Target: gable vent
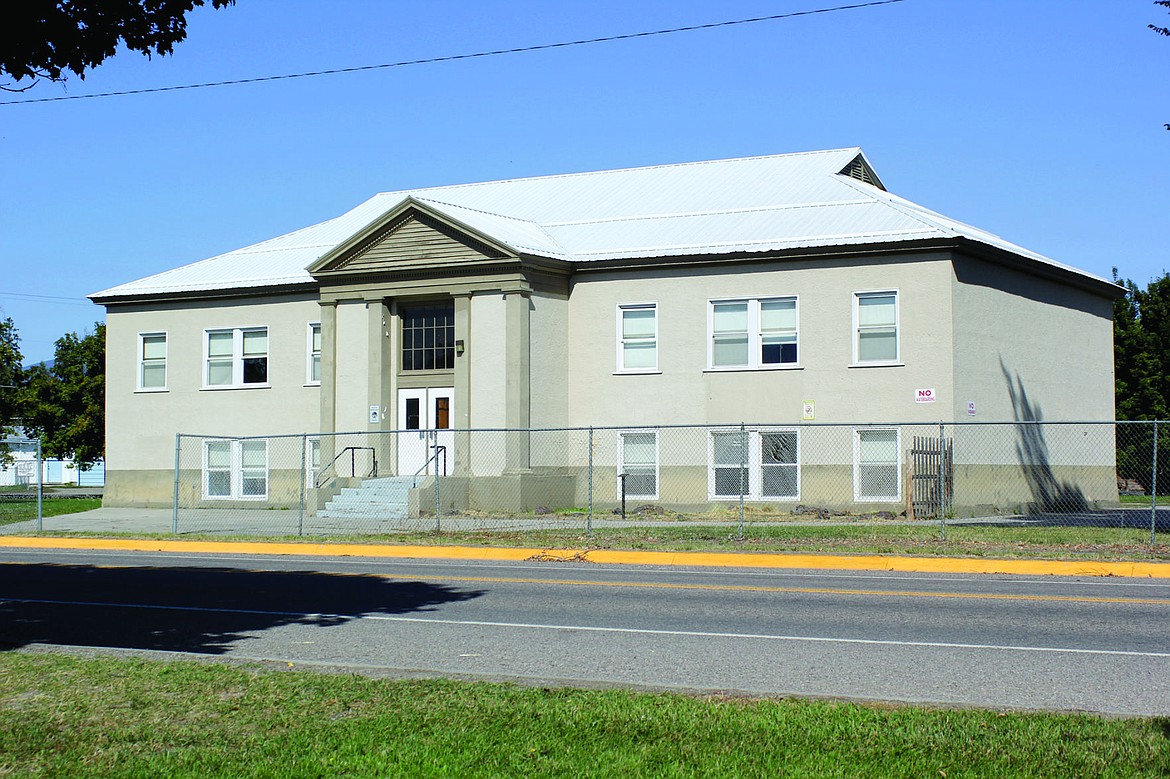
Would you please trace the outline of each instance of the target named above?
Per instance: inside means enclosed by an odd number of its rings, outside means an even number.
[[[884,190],[886,189],[870,167],[865,161],[862,155],[859,154],[847,165],[843,169],[839,171],[839,175],[847,176]]]

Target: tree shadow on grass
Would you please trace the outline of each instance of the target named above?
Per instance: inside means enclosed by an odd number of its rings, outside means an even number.
[[[412,581],[395,581],[376,576],[292,571],[287,572],[195,567],[142,567],[112,568],[84,565],[28,564],[0,564],[0,649],[13,649],[33,643],[224,654],[234,644],[249,640],[249,633],[287,625],[337,626],[366,615],[396,615],[434,610],[441,605],[477,598],[485,592]]]

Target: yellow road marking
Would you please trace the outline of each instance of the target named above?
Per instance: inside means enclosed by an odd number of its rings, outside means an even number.
[[[484,577],[428,575],[424,577],[387,574],[361,574],[378,578],[417,581],[423,578],[429,581],[451,581],[473,583],[549,584],[571,586],[666,589],[743,592],[912,597],[1008,600],[1054,602],[1099,603],[1116,603],[1170,606],[1170,599],[1016,594],[996,593],[955,593],[931,591],[865,589],[704,584],[657,582],[609,582],[585,580],[514,577]]]
[[[1090,561],[982,559],[863,555],[825,555],[788,553],[666,552],[576,549],[562,550],[524,548],[265,542],[204,541],[0,536],[0,547],[217,554],[321,556],[509,561],[577,559],[598,564],[791,569],[851,570],[933,573],[1002,574],[1036,576],[1132,577],[1170,579],[1170,563]]]
[[[1001,593],[959,593],[932,591],[745,585],[679,583],[665,582],[617,582],[529,577],[500,577],[437,575],[430,574],[424,575],[360,573],[341,573],[335,575],[402,581],[437,581],[471,583],[526,584],[544,584],[566,586],[742,592],[902,597],[920,597],[954,599],[980,599],[1022,601],[1126,604],[1170,606],[1170,599],[1087,596],[1037,595]],[[106,570],[133,570],[138,566],[99,564],[88,567]],[[9,562],[0,565],[35,565],[35,563]],[[267,569],[251,569],[252,573],[265,573]]]

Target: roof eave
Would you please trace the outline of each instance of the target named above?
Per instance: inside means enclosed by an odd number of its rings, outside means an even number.
[[[97,293],[87,296],[93,303],[107,307],[124,304],[132,304],[186,300],[241,298],[304,293],[318,290],[320,285],[315,281],[308,282],[286,283],[265,286],[234,287],[194,290],[155,291],[132,294],[104,295]]]
[[[734,262],[835,257],[852,257],[882,253],[919,253],[933,251],[960,251],[1018,271],[1064,283],[1109,298],[1115,298],[1124,294],[1124,288],[1090,274],[1048,263],[989,245],[963,236],[942,236],[906,241],[878,241],[854,244],[839,244],[721,253],[687,254],[664,257],[641,257],[586,261],[573,263],[573,274],[595,271],[657,267],[688,266]]]

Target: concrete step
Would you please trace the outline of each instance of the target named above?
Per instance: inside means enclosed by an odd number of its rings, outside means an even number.
[[[375,477],[364,480],[360,486],[343,488],[340,493],[327,503],[323,511],[318,512],[318,516],[324,518],[401,518],[406,516],[408,501],[408,493],[413,485],[412,477]]]

